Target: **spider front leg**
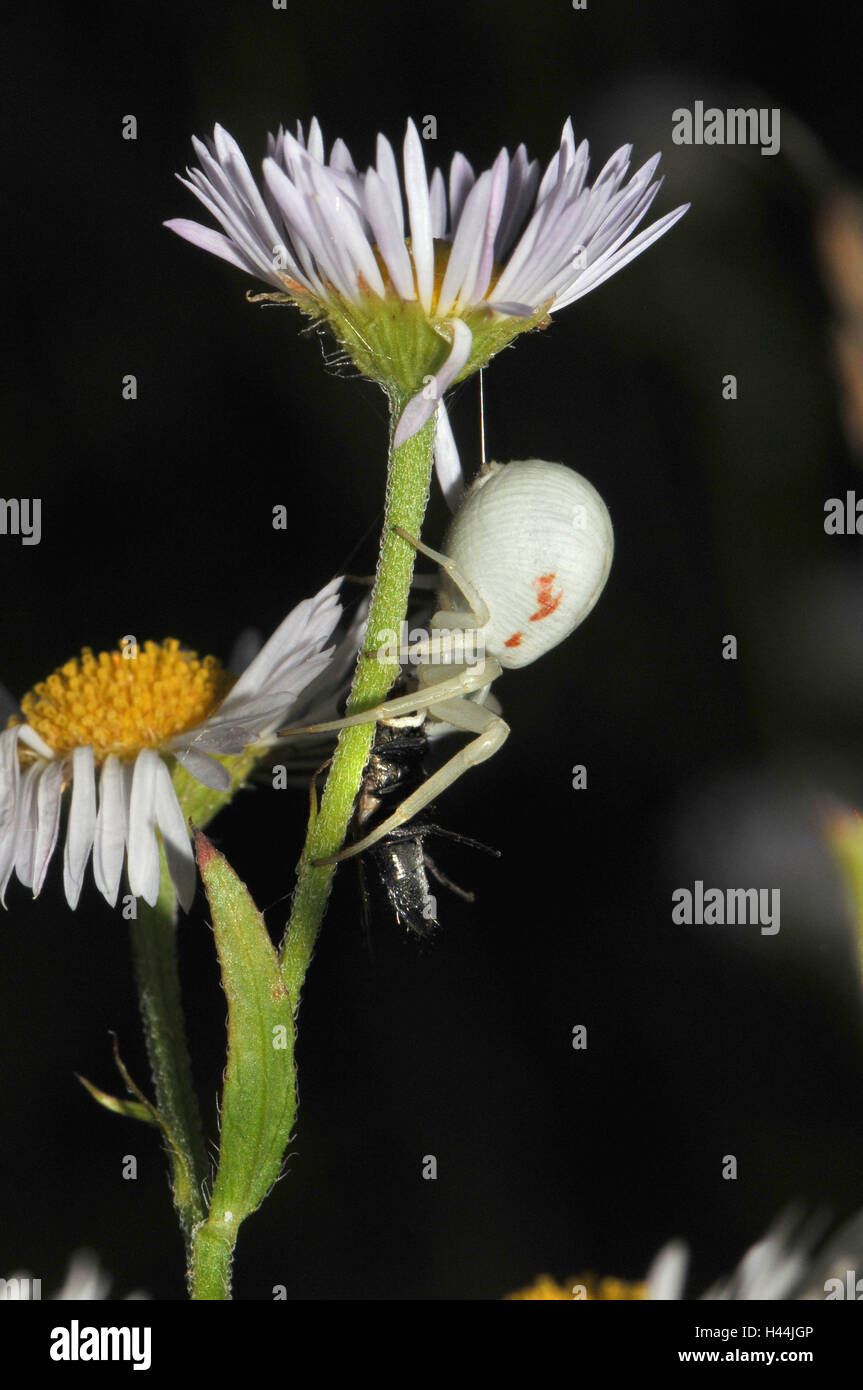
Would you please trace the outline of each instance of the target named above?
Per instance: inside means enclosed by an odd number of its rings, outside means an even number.
[[[490,615],[487,605],[480,594],[451,558],[429,547],[399,526],[395,526],[393,530],[418,551],[437,564],[467,601],[468,609],[463,612],[453,612],[447,611],[436,614],[432,619],[432,627],[458,626],[481,628],[489,622]]]
[[[467,771],[495,754],[509,735],[510,729],[504,720],[490,710],[466,698],[446,699],[433,710],[434,716],[458,730],[473,733],[477,736],[401,803],[396,812],[363,839],[332,856],[314,862],[316,866],[330,865],[364,852],[388,834],[415,816]],[[442,682],[434,689],[441,690],[452,682]]]
[[[495,659],[487,656],[482,664],[461,669],[455,674],[421,687],[412,694],[390,700],[368,710],[341,719],[303,727],[280,730],[279,737],[289,737],[297,734],[335,732],[344,728],[366,724],[413,713],[482,690],[501,674],[501,668]],[[432,673],[426,668],[426,679]],[[452,722],[447,715],[446,722]]]

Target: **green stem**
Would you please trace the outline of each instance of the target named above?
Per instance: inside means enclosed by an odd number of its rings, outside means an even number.
[[[377,634],[384,631],[398,631],[406,615],[415,556],[413,547],[392,531],[398,525],[418,538],[427,502],[432,468],[435,418],[397,449],[392,443],[394,429],[407,397],[391,396],[391,438],[385,514],[377,572],[371,602],[365,650],[360,655],[347,708],[348,713],[371,709],[385,699],[399,668],[377,659]],[[282,974],[296,1009],[327,904],[335,866],[313,867],[312,860],[336,854],[344,842],[374,736],[374,722],[341,730],[318,814],[310,824],[299,867],[290,920],[281,949]]]
[[[159,897],[154,908],[139,900],[137,919],[130,924],[137,985],[158,1111],[172,1164],[173,1196],[189,1251],[193,1227],[205,1217],[202,1187],[209,1171],[198,1104],[194,1090],[182,1008],[176,946],[176,899],[163,854]]]
[[[226,1301],[231,1299],[231,1268],[238,1227],[225,1228],[224,1232],[215,1230],[210,1221],[199,1226],[196,1232],[189,1267],[189,1287],[192,1300],[201,1301]]]

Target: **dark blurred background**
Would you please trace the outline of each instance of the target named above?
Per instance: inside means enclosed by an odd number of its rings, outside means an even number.
[[[863,485],[832,350],[857,244],[849,233],[829,281],[817,232],[837,191],[860,180],[858,35],[845,5],[798,17],[774,6],[617,3],[368,3],[60,5],[49,1],[5,20],[7,261],[3,495],[43,498],[42,544],[0,538],[1,680],[18,696],[82,646],[169,635],[225,658],[242,628],[269,630],[335,573],[372,568],[382,507],[387,411],[378,388],[324,365],[325,343],[293,313],[248,305],[254,282],[164,231],[161,220],[200,212],[172,174],[191,160],[190,136],[224,123],[257,167],[269,129],[314,115],[366,165],[379,129],[400,143],[407,115],[438,117],[429,165],[461,150],[483,168],[503,143],[548,160],[567,114],[591,143],[594,173],[619,144],[634,140],[637,165],[661,148],[666,179],[654,216],[691,199],[690,214],[639,261],[493,362],[485,381],[489,457],[562,459],[596,483],[613,515],[618,550],[607,591],[585,627],[562,648],[496,687],[514,733],[502,753],[447,794],[439,819],[502,850],[501,859],[443,846],[439,862],[478,895],[474,907],[439,893],[443,931],[430,949],[403,938],[382,914],[364,941],[353,865],[341,870],[299,1017],[300,1115],[287,1177],[239,1237],[235,1297],[267,1300],[278,1283],[294,1298],[497,1298],[543,1271],[640,1277],[661,1243],[680,1234],[693,1245],[693,1291],[726,1270],[791,1200],[842,1217],[863,1204],[861,999],[845,901],[821,833],[824,808],[863,803],[863,577],[859,538],[824,535],[824,499]],[[72,1073],[114,1090],[109,1029],[136,1077],[146,1075],[125,925],[88,883],[76,914],[65,909],[58,854],[38,902],[15,881],[0,926],[0,1274],[23,1267],[56,1286],[75,1247],[95,1247],[122,1293],[137,1287],[168,1300],[184,1296],[181,1251],[156,1138],[92,1105]],[[305,796],[263,789],[240,796],[213,829],[280,936],[303,829]],[[182,967],[199,1089],[214,1133],[225,1007],[202,897],[181,927]],[[781,887],[781,930],[673,925],[670,892],[699,878],[709,886]],[[782,152],[672,144],[672,110],[694,105],[780,107]],[[468,471],[479,462],[476,383],[456,393],[451,414]],[[435,544],[447,515],[435,493],[424,534]],[[571,790],[573,764],[587,765],[588,790]],[[138,401],[121,399],[124,374],[137,375]],[[721,1179],[723,1155],[737,1155],[738,1180]],[[289,507],[288,531],[270,527],[277,503]],[[437,1182],[420,1177],[425,1154],[438,1157]],[[127,1153],[139,1158],[137,1182],[120,1177]],[[738,661],[722,660],[724,635],[738,637]],[[587,1052],[570,1046],[575,1025],[588,1026]],[[138,140],[121,139],[124,115],[137,116]],[[726,374],[737,376],[738,399],[722,399]]]

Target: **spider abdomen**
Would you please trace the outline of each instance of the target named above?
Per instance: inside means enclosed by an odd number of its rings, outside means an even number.
[[[490,620],[482,631],[486,649],[505,668],[523,668],[558,644],[583,621],[596,602],[608,577],[614,546],[611,518],[601,496],[585,478],[562,464],[535,459],[489,465],[473,485],[452,522],[442,549],[476,588],[488,607]],[[444,593],[453,608],[463,607],[463,601],[445,578]]]

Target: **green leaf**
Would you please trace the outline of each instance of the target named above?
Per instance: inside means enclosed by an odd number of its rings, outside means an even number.
[[[92,1097],[96,1101],[110,1111],[154,1125],[158,1125],[158,1120],[152,1108],[141,1102],[121,1099],[113,1096],[97,1087],[86,1078],[77,1073],[76,1077]]]
[[[214,934],[228,1006],[228,1051],[221,1106],[220,1156],[208,1218],[202,1233],[202,1247],[226,1241],[232,1246],[240,1222],[257,1208],[279,1175],[283,1154],[292,1134],[296,1102],[292,1000],[281,975],[277,956],[263,921],[246,888],[223,857],[199,830],[195,832],[197,860],[211,909]]]

